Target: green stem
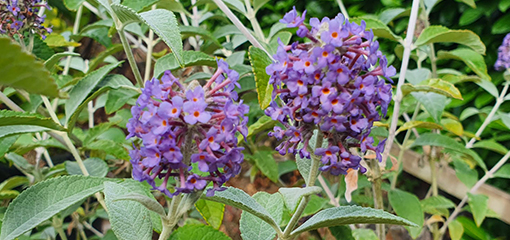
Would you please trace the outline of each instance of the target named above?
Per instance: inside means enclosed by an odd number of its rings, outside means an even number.
[[[378,160],[376,159],[372,159],[368,162],[370,163],[370,167],[372,171],[372,186],[374,201],[374,207],[377,209],[384,209],[382,191],[382,180],[381,176],[382,176]],[[385,232],[385,225],[383,224],[376,224],[376,232],[380,240],[385,240],[386,235]]]
[[[349,16],[344,4],[343,5],[343,1],[341,0],[337,0],[337,2],[339,6],[341,12],[347,20],[348,18],[349,20]]]
[[[124,32],[123,27],[124,26],[117,26],[117,30],[122,44],[132,71],[138,84],[142,87],[144,86],[144,82],[141,75],[136,62],[130,46]]]
[[[402,170],[402,166],[403,158],[405,151],[407,148],[407,143],[411,135],[411,129],[409,129],[406,133],[402,144],[400,148],[399,153],[397,160],[397,164],[398,166],[397,170],[393,176],[391,183],[391,189],[395,189],[398,177]],[[413,113],[413,116],[411,117],[411,121],[415,120],[418,114],[420,107],[420,103],[417,103],[417,104]]]
[[[77,11],[74,23],[73,30],[73,35],[77,35],[79,31],[79,26],[81,19],[83,11],[83,4],[81,4]],[[68,56],[66,60],[66,65],[65,63],[64,69],[62,75],[67,75],[70,69],[71,60],[72,56]],[[74,52],[75,47],[73,46],[72,46],[68,48],[69,53],[70,52]]]
[[[306,196],[301,199],[301,201],[296,210],[285,229],[281,238],[284,239],[292,239],[291,232],[296,225],[307,205],[310,199],[310,196]],[[317,179],[320,163],[320,159],[316,155],[312,154],[311,161],[312,159],[312,164],[310,170],[308,178],[308,186],[314,186]],[[319,129],[316,139],[316,143],[315,148],[321,147],[324,138],[322,133]]]
[[[152,29],[149,29],[148,39],[146,43],[147,43],[147,48],[146,63],[144,77],[144,81],[148,81],[150,77],[152,61],[152,55],[154,44],[153,42],[154,38],[154,33]],[[156,9],[156,5],[152,5],[152,10]]]
[[[62,219],[58,218],[57,216],[53,216],[52,225],[55,229],[59,235],[62,240],[67,240],[67,236],[64,231],[62,225]]]
[[[245,0],[245,3],[247,11],[247,15],[246,15],[250,22],[255,33],[255,34],[258,38],[264,42],[266,42],[266,40],[262,30],[257,19],[254,11],[251,5],[250,0]]]

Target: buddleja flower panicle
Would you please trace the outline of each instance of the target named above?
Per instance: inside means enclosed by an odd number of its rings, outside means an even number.
[[[494,68],[498,71],[503,71],[510,68],[510,33],[508,33],[505,37],[501,45],[498,49],[498,57],[496,62],[495,63]]]
[[[0,34],[7,34],[11,37],[17,35],[23,39],[25,31],[31,34],[38,34],[44,39],[46,38],[46,34],[51,33],[53,29],[41,25],[45,22],[46,15],[40,16],[38,14],[41,7],[44,7],[50,9],[49,5],[40,0],[5,0],[0,2]]]
[[[275,56],[276,62],[267,67],[266,71],[271,77],[269,82],[274,88],[272,101],[264,113],[284,125],[285,129],[277,126],[268,134],[284,141],[275,149],[282,155],[287,153],[298,154],[303,158],[310,158],[308,147],[314,129],[319,128],[328,142],[327,147],[315,149],[314,154],[321,157],[323,165],[321,169],[335,175],[346,174],[348,169],[367,171],[360,165],[361,157],[351,152],[350,148],[359,148],[363,154],[368,150],[375,151],[380,161],[384,140],[377,146],[373,146],[374,139],[369,136],[373,123],[386,114],[391,98],[391,85],[386,83],[396,72],[392,66],[387,66],[387,58],[378,50],[379,44],[374,39],[373,30],[367,30],[364,20],[361,24],[351,23],[339,13],[334,19],[325,18],[321,20],[314,18],[310,19],[311,30],[304,23],[305,13],[300,18],[295,9],[288,13],[281,22],[286,23],[288,27],[298,27],[297,36],[308,38],[312,42],[306,43],[296,42],[287,46],[280,41]],[[278,94],[282,101],[277,101]],[[303,147],[297,147],[301,142]]]
[[[242,103],[235,103],[238,94],[233,90],[238,83],[239,74],[229,68],[228,64],[222,60],[218,60],[218,69],[203,88],[195,80],[186,88],[167,70],[160,79],[153,79],[147,82],[135,105],[131,110],[133,117],[129,121],[127,126],[129,133],[128,138],[135,137],[142,139],[142,145],[131,150],[131,162],[133,166],[133,177],[140,181],[146,181],[155,188],[171,197],[180,193],[188,193],[204,189],[209,182],[213,182],[213,188],[206,193],[211,196],[216,190],[222,190],[221,185],[240,172],[240,165],[243,160],[242,147],[238,147],[236,133],[246,136],[247,132],[246,124],[249,119],[245,116],[249,110],[248,106]],[[167,183],[170,177],[175,177],[179,184],[172,193],[168,189]],[[155,182],[156,178],[163,179],[163,183],[157,187]],[[198,170],[191,167],[192,163],[196,163]]]

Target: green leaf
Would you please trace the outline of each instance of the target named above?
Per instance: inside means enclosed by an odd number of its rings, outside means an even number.
[[[51,33],[53,34],[48,35],[44,41],[49,47],[77,47],[81,46],[81,44],[77,42],[70,42],[65,39],[63,35],[57,34]]]
[[[460,153],[464,153],[468,155],[474,159],[483,170],[487,171],[487,167],[483,161],[473,150],[467,149],[463,145],[451,138],[447,136],[442,135],[433,133],[425,133],[420,136],[410,147],[420,146],[424,146],[428,145],[433,146],[437,146],[456,151]]]
[[[449,234],[451,239],[452,240],[460,240],[463,234],[464,230],[464,229],[461,223],[455,219],[448,225]]]
[[[126,0],[122,1],[123,6],[124,5],[131,8],[137,12],[141,11],[142,10],[146,7],[150,6],[159,1],[160,0]]]
[[[420,69],[407,70],[406,73],[406,80],[412,84],[415,85],[417,85],[426,80],[429,79],[430,74],[431,76],[431,72],[429,69],[425,68],[418,68]]]
[[[78,11],[77,10],[79,7],[85,0],[64,0],[63,2],[67,9],[74,11]]]
[[[490,81],[491,79],[487,72],[487,67],[485,63],[484,59],[482,55],[472,50],[468,49],[457,49],[450,51],[438,51],[438,60],[445,59],[453,59],[462,61],[474,72],[481,78]]]
[[[44,127],[29,125],[13,125],[9,126],[0,126],[0,138],[1,138],[17,134],[26,133],[32,133],[39,132],[50,131],[51,129]]]
[[[3,181],[0,185],[0,191],[11,190],[22,185],[24,185],[29,184],[29,180],[24,176],[15,176]]]
[[[262,110],[268,107],[272,99],[273,85],[268,83],[270,78],[270,77],[266,72],[266,67],[273,62],[271,60],[264,51],[256,47],[250,46],[249,51],[249,57],[252,68],[255,78],[259,103]]]
[[[195,206],[197,210],[201,215],[207,223],[215,229],[219,229],[222,223],[224,215],[225,205],[226,204],[206,200],[202,199],[199,199],[195,204]]]
[[[128,87],[132,86],[131,82],[128,79],[121,75],[113,74],[115,75],[109,75],[103,78],[103,80],[97,84],[98,90],[94,92],[90,95],[78,106],[74,112],[69,118],[67,125],[70,131],[74,126],[76,121],[82,110],[86,108],[88,103],[93,100],[100,95],[109,90],[113,89],[117,89],[124,86]],[[131,116],[125,120],[126,122]],[[130,112],[127,108],[126,111]],[[125,128],[125,123],[121,123],[124,124]]]
[[[217,65],[216,60],[210,56],[202,52],[192,51],[184,51],[183,54],[184,67],[195,66],[200,66],[204,65],[212,67],[216,67]],[[154,77],[159,78],[161,74],[163,74],[167,69],[172,71],[181,68],[175,57],[173,52],[162,57],[156,61],[154,68]]]
[[[447,100],[446,96],[431,92],[411,92],[411,95],[419,102],[420,102],[437,124],[438,123],[439,123],[443,112],[446,105],[446,100]]]
[[[397,130],[397,134],[404,131],[414,128],[418,128],[435,129],[442,129],[442,126],[438,124],[430,122],[416,121],[409,121],[404,124]]]
[[[456,0],[456,1],[465,3],[466,4],[472,8],[476,8],[476,5],[474,0]]]
[[[134,192],[123,195],[119,197],[114,197],[112,200],[113,202],[118,201],[134,201],[139,203],[146,207],[149,210],[158,215],[156,216],[167,217],[166,213],[164,209],[159,202],[156,201],[152,195],[146,191],[146,194],[142,194]]]
[[[417,225],[403,218],[391,214],[378,209],[368,208],[357,206],[341,206],[323,210],[314,215],[303,224],[292,232],[291,235],[295,236],[300,233],[324,227],[352,224],[377,224],[381,223],[414,226],[418,227]]]
[[[474,115],[479,113],[480,112],[479,109],[473,107],[469,107],[465,109],[464,109],[461,114],[459,118],[459,120],[463,121],[468,118]]]
[[[221,43],[212,35],[212,33],[205,29],[200,27],[188,26],[180,25],[179,28],[181,35],[182,39],[187,39],[190,37],[198,35],[206,39],[211,41],[215,44],[221,47]]]
[[[402,38],[401,37],[394,34],[388,27],[388,26],[379,20],[373,18],[369,18],[357,17],[355,18],[348,19],[352,22],[359,24],[362,22],[360,21],[365,21],[367,30],[368,29],[372,29],[375,36],[383,38],[386,38],[393,41],[401,42]]]
[[[276,232],[274,228],[267,223],[263,221],[259,218],[247,212],[243,212],[239,223],[240,225],[241,237],[246,240],[271,240],[275,238]],[[283,213],[284,205],[281,195],[277,193],[271,194],[264,192],[258,192],[252,196],[254,199],[267,210],[269,211],[277,223],[281,222]]]
[[[248,133],[246,137],[248,138],[261,132],[272,128],[276,125],[277,121],[272,120],[269,116],[264,115],[258,119],[255,123],[251,124],[248,128]],[[238,144],[239,144],[244,141],[243,135],[239,135],[238,138]]]
[[[424,212],[432,214],[438,214],[436,213],[446,212],[446,214],[441,214],[447,216],[449,213],[447,209],[456,207],[455,206],[455,204],[450,200],[442,196],[432,196],[428,198],[421,201],[421,205]]]
[[[460,92],[452,83],[445,81],[441,79],[433,78],[434,79],[429,79],[422,82],[419,85],[405,84],[402,87],[402,92],[404,96],[412,92],[432,92],[443,95],[447,97],[455,98],[460,100],[464,100],[463,99]]]
[[[462,14],[459,20],[459,25],[461,26],[465,26],[470,24],[474,22],[480,18],[484,13],[484,11],[480,9],[466,9]]]
[[[108,179],[101,178],[80,176],[65,176],[63,177],[52,178],[39,183],[25,190],[16,198],[10,203],[3,220],[0,237],[1,240],[10,240],[15,238],[30,230],[59,212],[76,203],[103,189],[103,182]]]
[[[5,155],[6,160],[7,159],[19,167],[26,170],[34,167],[30,164],[24,157],[12,152],[9,153]]]
[[[232,240],[222,232],[213,228],[213,227],[206,225],[198,225],[188,224],[178,228],[175,232],[174,231],[168,240],[213,240],[211,239],[218,240]]]
[[[170,11],[162,9],[156,9],[146,12],[140,13],[140,16],[149,27],[169,46],[178,62],[184,68],[183,51],[183,47],[181,39],[177,21],[175,15]]]
[[[8,149],[15,143],[18,138],[18,136],[11,136],[9,137],[1,137],[0,140],[0,162],[3,157],[6,152],[10,150]]]
[[[280,194],[281,194],[284,200],[286,207],[289,209],[291,213],[294,213],[298,205],[303,197],[308,196],[315,194],[321,193],[322,191],[323,190],[319,187],[313,186],[309,187],[301,188],[296,187],[290,188],[283,187],[278,190]]]
[[[24,125],[38,126],[47,128],[60,131],[65,131],[65,128],[55,122],[51,118],[43,117],[42,115],[24,112],[16,112],[8,110],[0,110],[0,126]]]
[[[473,32],[469,30],[451,30],[443,26],[429,26],[422,32],[418,38],[415,43],[416,46],[420,46],[425,45],[432,43],[442,43],[451,42],[465,45],[465,46],[469,47],[479,54],[485,54],[486,48],[480,37]]]
[[[501,12],[506,12],[506,11],[510,6],[510,0],[500,0],[498,7],[499,8]]]
[[[253,4],[254,14],[263,6],[270,1],[268,0],[253,0]]]
[[[310,170],[312,163],[314,157],[318,159],[321,159],[316,157],[313,152],[310,152],[311,157],[310,159],[306,158],[301,158],[299,154],[295,155],[296,160],[296,164],[300,174],[301,174],[307,186],[312,186],[316,184],[307,182],[309,181]],[[312,136],[309,141],[309,145],[312,149],[316,149],[322,147],[322,148],[326,148],[328,143],[327,141],[323,141],[322,146],[317,146],[316,142],[317,138],[318,130],[314,130]],[[303,143],[299,143],[297,149],[301,149],[303,147]]]
[[[510,25],[507,23],[510,22],[510,16],[509,14],[505,14],[497,20],[492,26],[491,33],[494,34],[505,34],[509,32],[510,30]]]
[[[239,189],[231,187],[227,187],[227,189],[223,191],[216,191],[213,197],[202,196],[202,199],[209,200],[222,203],[233,206],[240,209],[248,212],[254,215],[268,223],[273,226],[278,226],[278,225],[268,211],[262,206],[253,198],[243,191]]]
[[[85,167],[90,175],[90,176],[99,177],[104,177],[107,175],[108,171],[108,166],[104,160],[97,158],[89,158],[85,160],[84,159],[83,163]],[[73,175],[83,175],[83,174],[77,162],[71,161],[66,161],[65,163],[65,167],[68,174]]]
[[[499,170],[495,172],[493,176],[495,177],[504,178],[510,179],[510,164],[504,164]]]
[[[473,187],[476,183],[478,180],[478,174],[476,170],[475,169],[471,169],[468,164],[463,161],[458,159],[454,159],[455,172],[458,179],[463,183],[469,188]]]
[[[481,148],[490,150],[501,154],[504,155],[509,151],[506,147],[497,142],[493,140],[483,140],[476,142],[473,146],[473,148]]]
[[[473,215],[473,217],[477,226],[480,227],[480,226],[485,218],[488,206],[488,196],[480,194],[474,194],[467,192],[468,198],[468,203],[470,208]]]
[[[118,52],[123,51],[123,47],[122,44],[114,44],[108,48],[104,51],[102,51],[93,59],[89,62],[89,66],[88,69],[87,74],[91,72],[92,71],[96,70],[96,67],[103,62],[105,58],[114,54]]]
[[[278,180],[278,167],[276,162],[274,158],[273,157],[273,151],[256,151],[252,155],[248,156],[248,155],[245,157],[252,159],[259,170],[267,177],[272,181],[275,182],[279,181]]]
[[[335,239],[340,240],[355,240],[351,229],[349,226],[341,225],[342,226],[337,226],[329,227],[329,229],[331,233]]]
[[[113,156],[117,158],[117,159],[128,160],[130,159],[128,151],[123,144],[110,140],[104,139],[99,139],[99,140],[92,142],[85,146],[82,147],[86,149],[93,150],[102,151]]]
[[[444,118],[446,119],[441,119],[441,123],[447,131],[448,131],[458,136],[462,136],[464,134],[464,130],[462,124],[458,121],[454,119],[448,118]]]
[[[414,195],[410,193],[400,190],[396,189],[392,189],[389,193],[388,198],[391,205],[397,214],[397,215],[402,217],[416,224],[419,227],[406,227],[409,231],[412,238],[417,238],[421,232],[424,221],[424,216],[422,208],[419,199]]]
[[[310,199],[303,212],[302,217],[304,217],[312,215],[325,208],[329,202],[329,200],[325,198],[321,197],[320,197],[317,195],[310,195]]]
[[[108,65],[101,68],[88,74],[75,85],[69,94],[70,98],[66,101],[65,108],[66,120],[68,124],[71,117],[77,110],[80,105],[87,97],[98,84],[110,71],[119,66],[121,62],[117,63]]]
[[[47,60],[44,63],[45,68],[49,71],[51,71],[55,64],[57,64],[60,60],[62,58],[68,56],[80,56],[80,54],[71,52],[65,52],[61,53],[57,53],[55,54]]]
[[[54,80],[41,62],[36,61],[35,57],[21,50],[21,47],[13,42],[9,38],[0,37],[0,49],[2,49],[2,54],[0,54],[0,71],[3,75],[0,79],[0,85],[12,87],[25,90],[30,93],[40,94],[52,97],[59,97],[59,92],[56,84]],[[37,80],[37,84],[33,84],[35,79]]]
[[[482,228],[481,227],[477,227],[474,222],[470,219],[464,216],[459,216],[456,220],[461,223],[464,229],[465,236],[480,240],[487,240],[492,239],[488,233]]]
[[[387,25],[389,23],[398,17],[407,16],[410,14],[410,10],[408,8],[407,10],[403,8],[389,8],[391,9],[387,9],[381,12],[378,17],[381,22]]]
[[[111,182],[105,182],[104,186],[105,202],[108,209],[108,214],[112,229],[120,240],[127,240],[152,239],[152,224],[150,220],[150,212],[140,203],[133,201],[114,201],[114,199],[120,196],[132,193],[138,193],[145,194],[144,189],[140,182],[132,180],[127,180],[119,184]]]
[[[139,92],[136,91],[132,89],[115,89],[117,90],[112,90],[107,93],[106,101],[104,106],[106,114],[110,114],[118,110],[122,107],[130,100],[139,95]]]
[[[356,240],[379,240],[379,239],[376,235],[373,230],[369,229],[361,228],[359,229],[354,229],[353,231],[353,235],[355,239]]]
[[[496,86],[491,82],[487,80],[483,79],[480,81],[475,83],[479,86],[496,98],[499,96],[499,92]]]

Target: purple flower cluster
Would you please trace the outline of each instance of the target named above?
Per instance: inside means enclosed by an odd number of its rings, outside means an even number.
[[[314,129],[319,127],[328,143],[328,147],[315,149],[315,155],[320,156],[323,165],[321,169],[335,175],[346,174],[348,169],[367,171],[360,164],[361,158],[349,150],[358,147],[363,153],[369,150],[375,151],[380,161],[384,140],[375,147],[373,138],[369,136],[373,122],[381,119],[381,115],[386,114],[391,98],[391,85],[385,83],[385,79],[391,81],[390,77],[396,74],[395,68],[387,65],[387,60],[378,49],[379,43],[373,40],[374,36],[372,30],[365,30],[365,21],[359,25],[348,21],[340,13],[334,19],[325,18],[321,20],[314,18],[310,19],[311,30],[303,23],[305,12],[301,18],[295,9],[285,15],[281,22],[290,27],[298,27],[297,35],[312,40],[308,43],[295,43],[285,47],[281,42],[274,57],[277,61],[266,68],[267,74],[271,76],[269,83],[274,87],[273,100],[265,111],[268,116],[284,125],[285,129],[276,126],[269,135],[284,140],[276,149],[282,155],[287,153],[298,154],[303,158],[310,158],[310,153],[307,148]],[[279,94],[281,101],[277,102],[275,97]],[[302,142],[302,147],[297,146]]]
[[[130,152],[134,179],[141,181],[146,181],[156,189],[171,197],[180,193],[188,193],[204,189],[209,182],[213,182],[213,188],[207,191],[207,195],[213,195],[215,190],[223,190],[222,185],[241,170],[240,165],[244,158],[241,152],[243,148],[237,146],[237,131],[245,137],[247,133],[247,125],[249,107],[241,102],[235,103],[238,97],[234,89],[238,85],[237,81],[239,77],[238,73],[230,69],[227,63],[222,60],[218,60],[218,69],[204,87],[194,80],[186,88],[167,70],[160,79],[153,79],[147,82],[135,105],[131,110],[133,116],[127,125],[129,133],[128,138],[137,137],[141,139],[143,144]],[[172,194],[168,189],[168,181],[170,177],[174,177],[178,183]],[[155,182],[156,178],[163,179],[163,183],[157,187]],[[195,163],[195,169],[191,166]]]
[[[502,44],[498,49],[498,56],[497,61],[496,61],[494,66],[497,71],[503,71],[506,69],[510,68],[510,33],[508,33],[505,37]]]
[[[44,40],[46,34],[52,32],[52,28],[47,28],[42,25],[45,20],[46,15],[38,16],[38,14],[40,7],[44,7],[50,9],[49,5],[44,3],[40,0],[4,0],[0,2],[0,34],[7,34],[12,37],[15,34],[22,38],[24,32],[29,32],[33,34],[38,33]]]

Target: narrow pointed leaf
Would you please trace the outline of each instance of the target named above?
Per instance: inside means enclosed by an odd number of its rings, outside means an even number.
[[[150,211],[140,203],[135,201],[114,201],[117,197],[133,193],[144,194],[144,187],[138,182],[130,179],[121,183],[105,182],[104,186],[105,202],[108,209],[109,220],[116,235],[120,240],[128,240],[151,239],[152,235],[152,224],[150,220]]]
[[[76,203],[103,189],[103,182],[108,179],[101,178],[80,176],[65,176],[49,179],[39,183],[23,191],[9,206],[4,217],[0,237],[1,240],[10,240],[15,238],[30,230],[59,212]]]
[[[192,51],[184,51],[183,54],[184,67],[195,66],[201,66],[203,65],[213,67],[217,66],[216,60],[212,57],[202,52]],[[173,53],[170,53],[158,59],[155,64],[154,69],[154,77],[159,78],[161,74],[163,74],[167,69],[172,71],[180,68],[181,67],[177,61]]]
[[[389,200],[391,205],[397,214],[397,215],[406,219],[418,225],[418,227],[406,227],[409,231],[412,238],[417,238],[422,230],[422,226],[424,222],[424,214],[419,200],[416,196],[412,194],[398,189],[394,189],[389,192]]]
[[[272,128],[276,125],[277,121],[272,120],[269,116],[264,115],[258,119],[255,123],[251,124],[248,128],[248,133],[246,137],[248,138],[261,132]],[[244,137],[240,134],[238,137],[238,144],[239,144],[244,141]]]
[[[82,103],[103,78],[112,70],[118,66],[119,66],[121,62],[118,63],[107,65],[87,75],[77,83],[69,93],[70,98],[66,101],[65,110],[66,117],[66,121],[68,124],[71,117]]]
[[[16,112],[8,110],[0,110],[0,126],[19,125],[25,125],[38,126],[47,128],[60,131],[65,131],[65,129],[59,124],[55,122],[50,118],[42,116],[42,115],[24,112]]]
[[[24,133],[28,133],[43,132],[52,130],[52,129],[44,127],[29,125],[13,125],[9,126],[0,126],[0,138],[7,137],[12,135]]]
[[[438,124],[432,122],[416,121],[411,121],[407,122],[403,125],[397,130],[397,133],[408,130],[413,128],[417,128],[436,129],[442,129],[442,126]]]
[[[264,51],[256,47],[250,46],[249,51],[249,57],[252,68],[255,78],[256,85],[259,103],[262,110],[268,107],[272,99],[273,85],[269,83],[270,76],[266,72],[266,67],[273,62],[271,60]]]
[[[487,74],[487,68],[486,64],[482,55],[472,50],[468,49],[457,49],[450,51],[438,51],[438,59],[453,59],[462,61],[474,72],[483,79],[491,81],[491,77]]]
[[[460,240],[464,232],[464,228],[460,222],[455,219],[448,225],[448,229],[450,236],[451,239],[454,240]]]
[[[388,27],[388,26],[379,20],[373,18],[369,18],[357,17],[353,18],[349,19],[349,20],[358,24],[360,24],[362,20],[365,21],[367,30],[368,29],[372,29],[375,36],[389,39],[393,41],[398,41],[396,42],[403,41],[401,37],[394,34]]]
[[[193,224],[188,224],[178,228],[175,232],[173,232],[169,239],[170,240],[226,240],[232,240],[222,232],[213,228],[213,227],[207,225]]]
[[[260,218],[266,222],[274,226],[278,226],[278,225],[268,211],[258,203],[258,202],[243,191],[239,189],[231,187],[229,187],[223,191],[216,191],[213,197],[202,196],[202,199],[209,200],[222,203],[233,206],[240,209],[248,212]]]
[[[241,237],[245,240],[272,240],[276,236],[276,232],[272,226],[265,222],[261,219],[247,212],[243,212],[241,215],[240,224]],[[252,196],[253,198],[266,209],[270,212],[272,216],[278,224],[282,219],[284,204],[281,195],[277,193],[271,194],[264,192],[258,192]]]
[[[412,92],[432,92],[443,95],[447,97],[455,98],[461,100],[463,99],[460,92],[453,84],[443,80],[439,79],[428,79],[428,80],[421,82],[419,85],[405,84],[402,87],[402,92],[404,96]]]
[[[217,202],[210,201],[202,199],[199,199],[195,204],[195,206],[197,210],[208,224],[214,228],[219,229],[222,223],[224,215],[225,205],[225,204]]]
[[[83,161],[83,163],[85,167],[90,175],[90,176],[99,177],[104,177],[107,175],[108,171],[108,166],[104,160],[97,158],[88,158]],[[65,163],[65,167],[68,174],[73,175],[83,175],[83,174],[77,162],[71,161],[66,161]]]
[[[291,235],[295,236],[300,233],[324,227],[352,224],[378,224],[382,223],[387,224],[405,225],[412,226],[417,226],[417,225],[405,219],[383,211],[376,209],[357,206],[342,206],[340,207],[331,208],[323,210],[316,214],[291,233]]]
[[[49,59],[44,62],[45,67],[47,70],[51,70],[54,66],[56,64],[60,61],[61,58],[68,56],[81,56],[77,53],[69,52],[62,52],[64,53],[59,53],[55,54],[49,58]]]
[[[472,213],[473,213],[473,217],[477,226],[478,226],[479,228],[486,216],[488,205],[488,197],[484,195],[478,194],[467,193],[468,195],[468,203]]]
[[[465,46],[469,47],[478,53],[485,55],[486,48],[484,44],[481,40],[479,36],[473,32],[469,30],[452,30],[447,28],[443,26],[429,26],[422,32],[418,38],[415,43],[416,46],[420,46],[432,43],[438,43],[451,42],[465,45]]]
[[[278,190],[280,194],[281,194],[288,209],[293,213],[296,209],[302,198],[313,194],[317,194],[322,192],[322,189],[320,187],[312,186],[311,187],[299,188],[295,187],[291,188],[285,188],[283,187]]]
[[[487,168],[485,164],[481,158],[474,151],[470,149],[466,149],[464,145],[447,136],[439,134],[431,133],[425,133],[420,136],[410,147],[421,146],[426,146],[426,145],[442,147],[448,149],[467,154],[475,160],[482,169],[487,170]]]
[[[129,193],[118,197],[114,197],[112,201],[123,201],[121,200],[128,201],[134,201],[139,203],[145,206],[147,209],[152,211],[163,217],[166,217],[166,213],[163,207],[156,200],[145,195],[133,192],[134,193]]]
[[[50,76],[50,72],[46,70],[42,62],[36,60],[34,56],[22,50],[20,46],[16,44],[8,38],[0,37],[0,48],[2,52],[0,55],[0,72],[2,76],[0,79],[0,86],[10,86],[14,88],[26,90],[27,92],[31,93],[44,95],[52,97],[59,97],[59,91],[54,79]]]

